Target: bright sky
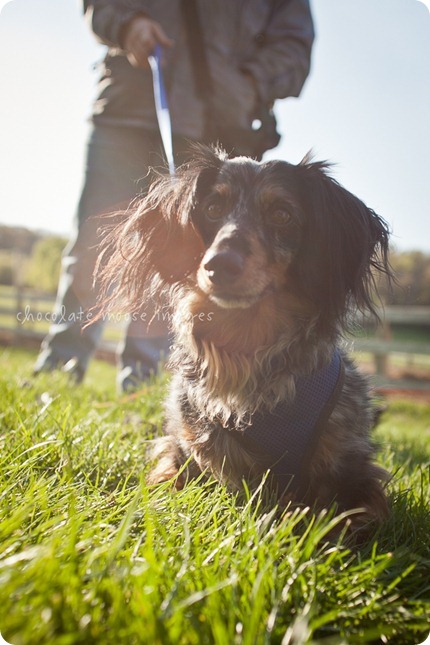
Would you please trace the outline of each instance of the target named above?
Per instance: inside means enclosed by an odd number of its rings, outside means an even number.
[[[268,156],[298,162],[311,147],[316,159],[329,159],[335,163],[334,173],[337,179],[386,219],[393,229],[395,245],[401,250],[416,249],[430,252],[430,173],[429,169],[430,131],[430,1],[408,0],[311,0],[317,32],[312,71],[301,98],[287,100],[279,104],[277,112],[283,137],[281,145]],[[97,45],[82,17],[79,0],[0,0],[0,89],[0,222],[68,234],[70,230],[81,182],[88,117],[97,79],[93,64],[103,56],[103,48]]]

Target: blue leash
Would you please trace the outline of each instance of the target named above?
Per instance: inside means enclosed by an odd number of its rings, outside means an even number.
[[[170,174],[174,176],[175,168],[173,154],[172,132],[170,115],[167,98],[161,66],[161,59],[162,49],[160,45],[157,45],[152,56],[147,57],[151,68],[153,79],[154,96],[156,112],[160,133],[168,164]]]

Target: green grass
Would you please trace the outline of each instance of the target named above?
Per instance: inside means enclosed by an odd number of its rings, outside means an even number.
[[[430,521],[428,501],[430,450],[430,404],[392,401],[377,431],[381,463],[394,474],[389,489],[393,515],[366,546],[354,551],[344,539],[330,540],[329,531],[337,521],[331,512],[315,517],[306,509],[292,511],[281,517],[264,506],[259,495],[237,498],[214,482],[192,484],[175,494],[168,485],[150,488],[145,485],[146,455],[149,439],[161,431],[165,378],[148,387],[140,396],[119,400],[114,393],[114,368],[94,361],[85,385],[72,389],[63,375],[44,375],[33,381],[30,377],[33,355],[15,350],[0,350],[0,632],[13,645],[126,644],[292,644],[319,643],[323,645],[370,643],[414,644],[422,642],[430,630]]]

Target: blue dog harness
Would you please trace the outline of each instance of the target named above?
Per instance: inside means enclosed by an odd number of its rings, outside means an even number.
[[[236,438],[246,446],[251,447],[268,456],[270,462],[267,466],[275,476],[280,493],[288,488],[296,491],[302,485],[305,467],[323,427],[332,412],[343,385],[344,368],[340,352],[336,350],[329,364],[309,376],[296,378],[296,396],[292,402],[282,402],[270,412],[258,412],[252,418],[251,423],[244,431],[235,433]]]

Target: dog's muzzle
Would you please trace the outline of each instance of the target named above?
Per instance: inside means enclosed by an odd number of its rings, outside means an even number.
[[[220,231],[212,244],[207,250],[202,260],[197,276],[198,284],[211,300],[223,308],[242,308],[249,307],[266,294],[268,289],[272,287],[273,274],[268,269],[267,253],[255,235],[245,231],[241,231],[233,225],[227,225]]]
[[[225,249],[217,252],[210,253],[204,260],[203,267],[210,282],[214,285],[220,287],[227,287],[240,277],[243,272],[245,265],[245,261],[242,255],[238,252],[232,249]]]

